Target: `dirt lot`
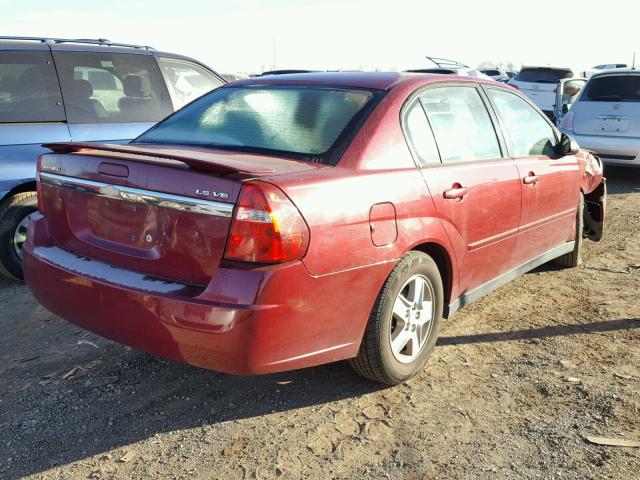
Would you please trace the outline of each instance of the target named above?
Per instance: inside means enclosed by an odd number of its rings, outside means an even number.
[[[0,477],[5,478],[331,478],[522,478],[637,479],[640,468],[640,449],[591,445],[584,436],[592,435],[640,441],[640,171],[610,169],[609,223],[606,239],[598,244],[587,242],[584,267],[573,270],[538,269],[464,310],[447,323],[426,372],[404,386],[384,389],[359,378],[343,363],[272,376],[245,378],[223,375],[154,358],[83,332],[39,307],[24,286],[0,282]]]

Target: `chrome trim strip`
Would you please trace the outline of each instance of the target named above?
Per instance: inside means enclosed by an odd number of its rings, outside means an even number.
[[[109,184],[44,172],[39,172],[39,179],[44,184],[67,189],[111,199],[120,200],[189,212],[222,217],[231,217],[234,206],[231,204],[170,194]]]

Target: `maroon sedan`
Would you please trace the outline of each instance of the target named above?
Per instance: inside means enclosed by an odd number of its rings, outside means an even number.
[[[39,161],[39,211],[31,217],[24,257],[26,280],[34,295],[46,308],[77,325],[140,350],[221,372],[251,374],[285,371],[349,358],[363,376],[389,385],[408,380],[422,368],[435,345],[442,318],[527,271],[553,259],[570,268],[579,264],[583,236],[598,240],[602,234],[606,191],[600,161],[560,134],[536,106],[512,88],[493,82],[452,76],[385,73],[317,73],[254,78],[220,88],[190,104],[127,145],[55,144]]]

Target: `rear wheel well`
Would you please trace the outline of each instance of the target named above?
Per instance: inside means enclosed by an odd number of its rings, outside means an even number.
[[[31,192],[36,192],[37,187],[35,181],[30,181],[16,186],[12,189],[6,193],[5,197],[0,200],[5,200],[10,198],[15,195],[20,193]]]
[[[412,250],[420,251],[429,255],[433,259],[437,266],[441,276],[444,289],[444,299],[445,303],[444,308],[444,318],[448,317],[448,307],[451,301],[452,282],[453,276],[452,272],[453,268],[451,260],[446,250],[441,245],[434,243],[425,243],[415,246]]]

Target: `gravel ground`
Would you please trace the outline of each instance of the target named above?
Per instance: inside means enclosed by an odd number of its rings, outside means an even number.
[[[640,170],[609,169],[610,201],[606,238],[598,244],[586,242],[585,266],[572,270],[538,269],[463,310],[444,326],[438,346],[424,373],[403,386],[383,388],[357,377],[345,363],[262,377],[233,377],[162,360],[97,337],[65,322],[38,306],[24,286],[0,281],[0,478],[219,478],[223,479],[266,478],[400,478],[637,479],[640,468],[640,448],[593,445],[585,437],[592,435],[640,442]]]

